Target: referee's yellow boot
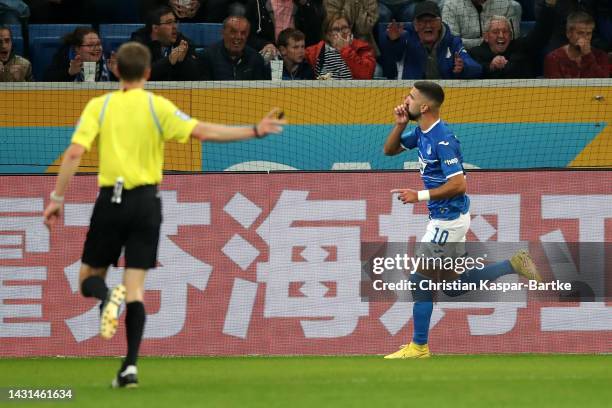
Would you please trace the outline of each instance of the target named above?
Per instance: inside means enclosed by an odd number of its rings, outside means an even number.
[[[510,262],[515,272],[529,280],[535,280],[538,282],[542,282],[542,279],[533,260],[530,255],[526,250],[519,250],[511,257]]]
[[[401,346],[400,350],[397,351],[384,357],[386,359],[414,359],[427,358],[432,357],[427,344],[422,345],[418,345],[412,342],[410,344]]]
[[[119,320],[120,305],[124,302],[126,294],[126,288],[123,284],[119,284],[108,293],[107,297],[102,306],[101,320],[100,325],[100,335],[105,339],[111,339],[117,331]]]

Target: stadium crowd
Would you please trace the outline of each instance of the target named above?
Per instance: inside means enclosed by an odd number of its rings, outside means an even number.
[[[119,44],[108,45],[100,27],[111,23],[134,29],[123,39],[137,41],[148,47],[153,57],[151,80],[182,81],[206,80],[333,79],[419,79],[608,78],[612,71],[612,4],[606,0],[259,0],[15,0],[0,0],[0,82],[37,81],[117,81],[114,51]],[[52,58],[41,58],[28,47],[28,41],[36,38],[30,27],[42,24],[71,24],[61,38],[56,34],[50,47],[56,52]],[[214,24],[214,41],[203,46],[181,30],[181,24],[201,23]],[[21,52],[14,46],[19,38]],[[194,24],[198,28],[207,24]]]

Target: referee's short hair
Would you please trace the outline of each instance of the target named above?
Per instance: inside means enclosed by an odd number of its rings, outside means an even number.
[[[117,53],[117,67],[120,79],[127,81],[137,81],[144,78],[146,69],[150,68],[151,62],[151,53],[147,47],[137,42],[128,42],[122,45],[121,45]]]
[[[416,81],[413,85],[418,91],[428,99],[436,103],[439,108],[443,104],[445,96],[442,87],[436,83],[431,81]]]

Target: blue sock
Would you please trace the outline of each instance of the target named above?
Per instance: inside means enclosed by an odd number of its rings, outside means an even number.
[[[414,344],[422,345],[427,344],[430,321],[433,309],[433,301],[416,301],[413,306],[413,321],[414,325],[413,340]]]
[[[430,322],[433,309],[433,297],[431,291],[423,290],[419,288],[419,282],[422,280],[426,280],[427,278],[415,272],[411,277],[410,281],[416,283],[416,289],[412,292],[414,301],[413,308],[413,323],[414,327],[413,336],[413,342],[419,345],[427,344],[428,340],[428,335]]]
[[[515,273],[509,260],[487,265],[481,269],[470,269],[462,274],[459,279],[463,283],[479,283],[480,281],[487,280],[493,281],[502,276],[509,274]],[[444,292],[447,296],[455,297],[468,292],[468,290],[457,290],[455,291],[449,290]]]

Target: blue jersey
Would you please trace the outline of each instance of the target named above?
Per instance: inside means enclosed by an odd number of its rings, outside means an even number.
[[[438,120],[427,131],[422,131],[418,126],[412,130],[404,132],[401,136],[401,145],[406,149],[412,149],[418,146],[418,155],[420,172],[426,189],[436,188],[446,183],[449,178],[461,174],[465,174],[463,167],[463,159],[459,141],[444,122]],[[429,200],[428,208],[432,219],[453,220],[468,212],[470,202],[468,196],[464,194],[450,198],[438,200]]]

